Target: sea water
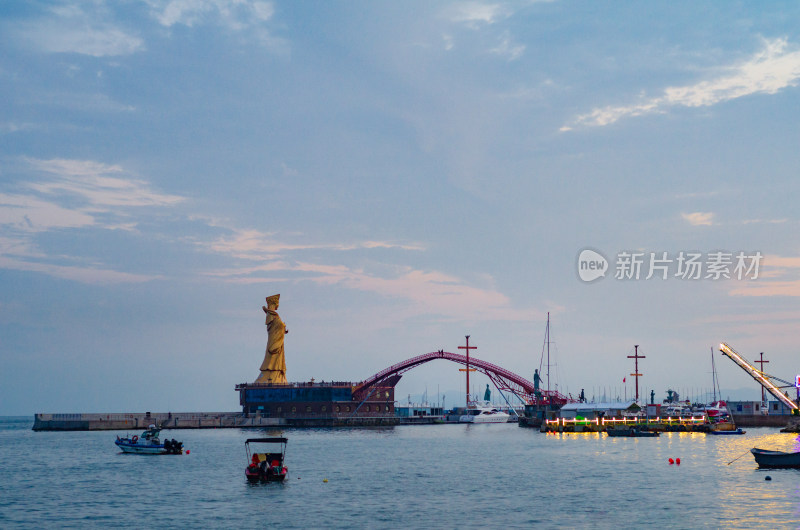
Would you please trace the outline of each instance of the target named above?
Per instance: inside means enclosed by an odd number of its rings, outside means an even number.
[[[64,432],[32,432],[32,418],[0,418],[0,528],[135,528],[260,528],[278,526],[286,528],[524,528],[535,527],[800,528],[800,470],[758,470],[749,449],[753,447],[800,451],[799,436],[755,427],[742,436],[713,436],[696,433],[664,433],[658,438],[611,438],[598,434],[545,434],[513,424],[399,426],[386,428],[164,430],[162,436],[182,441],[188,455],[170,456],[122,454],[113,443],[120,431]],[[284,436],[289,439],[286,458],[289,475],[285,482],[250,485],[243,474],[247,461],[243,442],[249,437]]]

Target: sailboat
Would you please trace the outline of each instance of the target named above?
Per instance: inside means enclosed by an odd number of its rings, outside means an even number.
[[[742,434],[745,432],[736,428],[732,415],[728,407],[726,402],[722,400],[721,391],[719,392],[720,400],[717,399],[717,392],[719,389],[719,384],[716,372],[714,360],[714,347],[711,348],[712,372],[713,402],[706,407],[705,411],[708,417],[710,423],[709,432],[714,433],[731,433]]]

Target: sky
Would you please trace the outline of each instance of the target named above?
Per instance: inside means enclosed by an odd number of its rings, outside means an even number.
[[[751,360],[764,351],[765,371],[791,382],[800,371],[800,245],[797,200],[800,195],[800,5],[793,2],[682,2],[602,3],[587,1],[452,2],[197,0],[7,1],[0,3],[0,388],[0,416],[52,412],[231,411],[240,408],[234,385],[255,380],[265,351],[264,298],[280,292],[289,381],[362,380],[397,362],[439,349],[456,353],[469,334],[472,355],[532,379],[534,368],[547,373],[545,326],[550,317],[550,387],[576,396],[582,387],[590,398],[633,396],[633,345],[639,345],[640,392],[664,398],[669,388],[694,397],[711,390],[713,355],[722,388],[742,399],[759,399],[760,388],[716,348],[723,341]],[[453,362],[434,361],[406,373],[397,387],[397,400],[440,399],[449,407],[465,401],[464,375]],[[472,386],[481,394],[488,379],[476,373]],[[603,274],[587,280],[596,264]]]

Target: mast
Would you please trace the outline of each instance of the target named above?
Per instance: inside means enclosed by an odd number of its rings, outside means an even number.
[[[550,394],[550,336],[549,327],[550,323],[549,318],[549,311],[547,314],[546,336],[547,350],[547,383],[548,397]]]
[[[635,400],[638,404],[639,399],[639,395],[638,378],[642,376],[638,370],[638,358],[646,358],[646,356],[638,356],[638,345],[635,345],[635,356],[626,356],[629,358],[635,358],[635,373],[629,374],[635,377]]]
[[[714,358],[713,356],[714,350],[713,345],[711,348],[712,371],[712,381],[713,399],[712,403],[716,403],[717,399],[716,389],[718,384],[716,380],[716,374]]]
[[[459,371],[466,371],[466,406],[469,407],[470,396],[469,379],[469,375],[470,371],[476,371],[476,369],[469,369],[469,349],[477,349],[477,347],[469,345],[469,341],[470,335],[466,335],[466,346],[458,346],[458,349],[466,349],[466,369],[459,369]]]
[[[764,361],[763,358],[764,352],[760,352],[760,360],[754,361],[754,364],[759,362],[761,372],[763,373],[764,372],[763,368],[763,364],[770,362],[768,361]],[[762,384],[762,405],[763,407],[766,402],[765,393],[765,388]]]

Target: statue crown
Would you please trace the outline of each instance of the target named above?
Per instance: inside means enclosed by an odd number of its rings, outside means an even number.
[[[280,294],[276,294],[271,296],[266,297],[266,301],[268,306],[271,305],[275,305],[277,306],[279,304]]]

